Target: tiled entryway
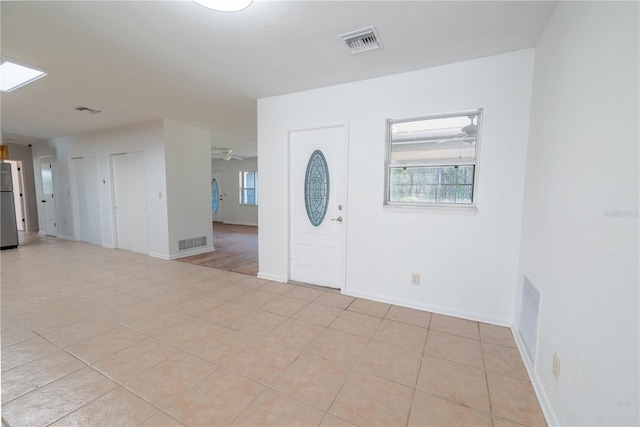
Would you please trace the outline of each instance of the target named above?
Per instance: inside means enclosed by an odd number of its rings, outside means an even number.
[[[29,244],[1,253],[2,278],[2,421],[11,426],[88,426],[273,425],[302,426],[395,425],[399,426],[456,425],[542,425],[546,424],[509,329],[349,297],[317,289],[265,281],[255,277],[51,238],[28,235]]]

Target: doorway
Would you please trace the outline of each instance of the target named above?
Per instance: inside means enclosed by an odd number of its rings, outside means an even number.
[[[224,197],[222,181],[222,172],[212,172],[211,190],[212,202],[212,222],[223,222],[223,209]]]
[[[346,208],[347,164],[346,159],[347,145],[346,130],[344,126],[321,128],[289,132],[290,166],[290,247],[289,276],[292,281],[340,289],[344,287],[345,282],[346,234]]]
[[[44,213],[44,234],[51,236],[57,236],[56,209],[54,197],[54,186],[53,167],[50,156],[40,157],[40,172],[42,187],[42,197],[40,205]]]
[[[11,164],[11,168],[13,191],[15,209],[17,228],[18,231],[25,231],[28,229],[25,199],[25,187],[22,161],[8,160],[4,161]]]

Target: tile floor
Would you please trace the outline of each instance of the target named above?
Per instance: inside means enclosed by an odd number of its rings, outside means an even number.
[[[250,276],[173,261],[166,261],[86,244],[30,235],[24,246],[1,253],[2,419],[6,426],[156,426],[271,425],[304,426],[394,425],[401,426],[455,425],[492,426],[542,425],[546,424],[509,329],[340,295],[313,288],[265,281]]]

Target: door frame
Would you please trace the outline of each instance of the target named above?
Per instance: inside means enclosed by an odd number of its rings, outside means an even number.
[[[333,128],[342,128],[344,133],[343,143],[344,157],[342,164],[342,174],[344,178],[343,190],[344,192],[343,199],[344,212],[343,216],[344,220],[344,251],[343,268],[341,280],[341,285],[339,289],[343,294],[347,287],[347,279],[346,281],[348,262],[347,252],[348,246],[348,191],[349,177],[348,173],[349,165],[349,120],[341,122],[336,122],[316,126],[296,128],[287,131],[287,177],[288,181],[287,194],[287,282],[299,283],[291,280],[293,225],[293,215],[292,196],[293,192],[292,175],[293,170],[291,157],[292,149],[292,133],[299,132],[330,129]],[[335,289],[333,288],[327,287],[327,289]]]

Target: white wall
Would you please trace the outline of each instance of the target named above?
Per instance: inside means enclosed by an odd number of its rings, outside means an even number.
[[[26,212],[27,227],[26,231],[35,232],[39,230],[37,209],[38,203],[36,197],[35,180],[32,148],[30,146],[8,143],[9,156],[9,160],[22,161],[23,175],[25,190],[23,194]],[[39,168],[37,172],[39,175]]]
[[[102,246],[110,248],[114,247],[115,237],[115,218],[113,208],[110,155],[118,153],[144,151],[148,196],[149,252],[169,256],[168,224],[166,199],[160,199],[156,196],[160,191],[166,194],[163,122],[159,120],[154,122],[54,139],[42,144],[38,144],[34,154],[34,163],[37,163],[37,157],[50,154],[54,163],[54,184],[58,230],[58,237],[76,240],[80,233],[74,229],[73,206],[70,164],[71,158],[92,155],[97,155],[99,180]],[[42,193],[41,185],[36,185],[39,198]]]
[[[220,190],[223,194],[222,215],[224,223],[258,226],[258,206],[250,205],[240,205],[239,188],[239,171],[258,171],[257,159],[253,158],[252,159],[236,160],[222,161],[224,160],[211,160],[211,172],[222,172],[222,189]]]
[[[534,50],[525,50],[483,59],[266,99],[258,100],[258,144],[261,193],[259,218],[260,276],[284,281],[288,279],[288,196],[287,131],[349,123],[347,235],[347,264],[345,293],[504,325],[511,325],[520,236],[525,157],[528,128]],[[385,119],[467,110],[484,107],[476,215],[464,215],[441,211],[385,208],[382,203],[384,190]],[[411,272],[420,273],[422,285],[411,285]]]
[[[206,252],[213,250],[211,217],[210,170],[211,135],[209,131],[182,124],[168,120],[164,120],[164,130],[166,159],[166,197],[168,212],[169,238],[169,254],[171,258],[181,257]],[[178,251],[178,240],[192,238],[206,236],[207,245],[189,250]],[[157,192],[154,197],[159,198]]]
[[[639,425],[639,257],[639,84],[639,10],[637,2],[560,2],[536,48],[532,107],[526,181],[518,291],[519,296],[523,274],[527,274],[542,293],[537,354],[532,376],[549,422],[558,425]],[[555,351],[561,358],[559,381],[552,376],[552,358]],[[618,216],[609,216],[606,211],[618,211]]]

